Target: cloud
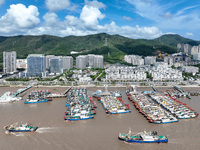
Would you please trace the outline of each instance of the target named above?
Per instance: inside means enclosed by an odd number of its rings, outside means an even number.
[[[166,2],[158,0],[125,0],[129,3],[132,4],[135,8],[135,13],[139,14],[142,17],[148,20],[149,22],[149,20],[153,21],[154,25],[163,30],[163,29],[167,29],[167,30],[171,29],[176,30],[174,29],[183,30],[195,30],[193,29],[199,30],[200,28],[198,25],[200,21],[199,9],[200,5],[189,6],[180,8],[181,5],[179,4],[186,2],[185,1],[177,2],[173,1],[164,3]],[[175,7],[178,5],[179,7]]]
[[[45,21],[46,26],[57,26],[57,24],[59,21],[59,20],[58,16],[54,13],[46,13],[43,17],[43,18]]]
[[[82,10],[81,14],[80,15],[80,20],[83,21],[84,24],[89,28],[94,28],[97,24],[98,26],[98,20],[100,20],[104,18],[105,16],[105,14],[102,14],[98,8],[96,7],[85,5]]]
[[[129,3],[135,6],[136,12],[136,13],[145,18],[151,19],[151,20],[155,18],[153,17],[160,15],[156,13],[158,13],[161,12],[163,8],[158,5],[155,0],[125,0]]]
[[[95,7],[99,9],[104,8],[105,10],[106,5],[105,5],[101,2],[99,2],[96,0],[93,1],[85,0],[85,4],[89,6]]]
[[[160,15],[165,18],[170,18],[174,16],[169,12],[167,12],[163,15]]]
[[[70,4],[69,0],[45,0],[46,7],[51,11],[58,11],[63,10],[68,8]]]
[[[3,3],[4,5],[5,0],[0,0],[0,7]]]
[[[193,36],[193,33],[189,32],[188,33],[187,31],[186,36]]]
[[[138,25],[137,25],[134,27],[128,26],[124,26],[120,27],[116,25],[116,23],[112,21],[111,23],[104,26],[103,29],[104,29],[103,31],[110,34],[118,34],[126,37],[133,38],[146,38],[150,39],[158,37],[162,35],[162,33],[158,28],[154,27],[141,27]]]
[[[28,8],[26,8],[26,6],[22,4],[18,4],[14,5],[14,4],[9,6],[11,7],[8,9],[6,14],[0,18],[0,27],[1,25],[0,33],[11,33],[15,31],[23,32],[28,29],[34,28],[35,27],[40,23],[40,19],[38,18],[39,14],[37,7],[36,7],[32,5],[28,6]]]
[[[80,36],[84,35],[100,33],[117,34],[127,37],[134,38],[149,38],[147,39],[155,38],[163,34],[158,28],[154,26],[146,27],[140,27],[139,25],[135,26],[121,26],[117,25],[114,21],[106,24],[102,24],[101,20],[102,20],[107,16],[99,10],[106,7],[100,3],[97,3],[97,1],[92,1],[96,3],[94,3],[87,1],[87,5],[84,5],[80,13],[80,18],[72,15],[67,15],[64,20],[60,20],[58,16],[55,12],[48,12],[43,16],[44,22],[40,23],[38,16],[39,14],[36,6],[29,6],[27,9],[23,4],[14,5],[8,10],[7,14],[0,19],[0,26],[3,28],[0,28],[0,34],[8,35],[19,34],[37,35],[46,34],[54,35],[62,37],[72,35]],[[124,18],[129,20],[132,18],[124,16]]]
[[[92,29],[87,27],[83,22],[83,21],[76,17],[69,15],[65,17],[67,19],[66,20],[62,22],[58,22],[56,26],[43,26],[39,28],[37,28],[30,34],[50,34],[65,37],[63,36],[74,35],[78,35],[76,36],[84,35],[100,33],[106,33],[114,35],[112,34],[118,34],[126,37],[133,38],[145,38],[150,39],[158,37],[162,35],[162,33],[158,28],[154,27],[142,27],[138,26],[138,25],[134,27],[128,26],[121,26],[123,27],[118,26],[113,20],[110,24],[100,25],[99,24],[93,28]]]
[[[76,26],[80,24],[81,23],[79,19],[80,18],[75,17],[71,15],[67,15],[65,18],[67,22],[70,26]]]
[[[187,10],[191,10],[192,9],[200,6],[200,5],[196,5],[194,6],[190,6],[182,9],[177,12],[176,15],[180,15],[184,14]]]
[[[131,17],[123,16],[123,19],[128,21],[132,21],[132,18]]]

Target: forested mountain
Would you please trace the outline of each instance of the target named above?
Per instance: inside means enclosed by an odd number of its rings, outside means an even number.
[[[74,51],[81,52],[78,54],[97,54],[104,55],[106,61],[113,63],[122,60],[123,56],[127,54],[134,54],[146,56],[148,55],[152,55],[152,53],[158,50],[168,53],[173,53],[177,51],[176,45],[179,43],[188,43],[192,45],[198,45],[200,42],[189,39],[184,38],[178,35],[172,34],[167,34],[155,39],[150,40],[144,39],[132,39],[128,38],[118,35],[111,35],[104,33],[91,35],[83,36],[76,36],[58,37],[49,35],[33,36],[14,36],[6,37],[0,36],[0,62],[4,61],[2,57],[4,51],[17,51],[17,58],[26,58],[30,54],[42,54],[49,55],[47,54],[58,55],[70,55],[70,51]],[[73,55],[74,57],[78,55]]]

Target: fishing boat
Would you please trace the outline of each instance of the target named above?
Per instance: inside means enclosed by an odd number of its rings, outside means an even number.
[[[100,91],[102,90],[97,90],[96,92],[91,95],[95,98],[99,97],[99,94],[104,92]]]
[[[122,98],[122,93],[119,91],[114,91],[116,92],[111,92],[112,96],[120,98]]]
[[[168,98],[167,96],[159,95],[150,95],[151,99],[161,106],[162,107],[173,115],[178,119],[185,119],[194,118],[198,116],[199,114],[193,109],[186,104],[180,101],[179,101],[171,96],[171,95],[168,94]]]
[[[128,134],[120,133],[119,132],[118,139],[128,142],[133,143],[167,143],[168,141],[168,140],[167,136],[163,135],[159,135],[158,136],[157,131],[153,131],[147,132],[146,131],[135,134],[132,134],[131,130],[129,128],[129,132]]]
[[[26,104],[41,103],[45,102],[52,101],[52,98],[47,98],[47,96],[49,92],[40,92],[36,91],[38,92],[31,92],[28,96],[28,98],[23,102]]]
[[[73,121],[84,120],[93,119],[94,117],[94,115],[91,115],[87,114],[89,115],[83,114],[79,115],[77,115],[66,117],[64,117],[64,120],[69,121]]]
[[[97,107],[96,105],[91,98],[92,97],[89,97],[87,93],[87,89],[79,88],[75,88],[70,90],[68,95],[67,96],[66,104],[64,105],[68,108],[67,109],[65,113],[66,117],[64,117],[64,120],[69,121],[75,121],[82,120],[93,119],[95,114],[96,114],[95,108]]]
[[[135,86],[136,85],[129,85],[131,86],[127,86],[126,89],[126,94],[137,94],[137,92]]]
[[[111,95],[109,96],[105,96],[101,97],[101,101],[100,101],[107,114],[117,114],[126,113],[130,113],[131,111],[129,105],[124,102],[121,98],[115,97]]]
[[[192,98],[188,95],[185,96],[189,99],[190,99]]]
[[[35,99],[27,99],[23,102],[26,104],[40,103],[51,101],[48,99],[43,99],[37,98]]]
[[[155,102],[144,94],[140,94],[140,93],[136,95],[130,95],[130,93],[128,97],[134,104],[134,105],[139,112],[151,123],[158,124],[162,124],[178,122],[178,119],[175,117],[170,113],[167,110],[163,109],[162,109],[161,105],[158,105],[157,102]]]
[[[37,130],[39,128],[37,126],[33,126],[30,124],[24,123],[26,124],[19,124],[21,125],[17,126],[18,123],[14,123],[16,124],[12,124],[4,127],[6,131],[13,132],[33,132]]]

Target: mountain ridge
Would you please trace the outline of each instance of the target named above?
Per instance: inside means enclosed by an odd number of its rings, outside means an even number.
[[[198,45],[200,42],[190,39],[185,38],[175,34],[167,34],[157,38],[153,39],[133,39],[121,36],[122,35],[110,35],[106,33],[99,33],[95,34],[83,36],[76,36],[70,35],[72,36],[61,37],[50,35],[30,35],[8,36],[0,36],[0,63],[3,59],[2,56],[4,51],[17,51],[17,58],[26,58],[30,54],[39,53],[37,54],[54,55],[69,55],[71,56],[70,52],[73,51],[81,52],[85,50],[88,51],[80,54],[97,54],[104,55],[105,61],[112,63],[118,62],[123,60],[123,56],[129,54],[127,55],[133,54],[145,56],[152,55],[155,51],[159,50],[170,54],[171,53],[177,52],[176,44],[181,43],[188,43],[192,45]],[[74,57],[78,56],[77,55],[71,55]]]

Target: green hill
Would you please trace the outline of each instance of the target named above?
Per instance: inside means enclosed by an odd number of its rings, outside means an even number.
[[[187,43],[193,46],[193,45],[197,45],[200,44],[200,42],[196,41],[186,38],[179,36],[181,35],[173,34],[165,34],[167,35],[163,35],[160,37],[155,39],[155,41],[156,41],[166,44],[166,45],[177,46],[178,43]]]
[[[49,35],[33,36],[16,36],[6,37],[0,36],[0,63],[3,59],[2,57],[3,51],[17,51],[17,58],[26,58],[30,54],[41,54],[50,55],[48,54],[57,55],[72,55],[69,53],[73,51],[81,52],[78,54],[97,54],[104,55],[106,61],[113,63],[117,62],[122,60],[124,55],[129,54],[135,54],[145,56],[150,55],[154,52],[158,50],[163,51],[169,53],[173,53],[177,51],[176,46],[179,43],[188,43],[192,45],[198,45],[200,42],[189,39],[184,38],[178,35],[171,34],[164,35],[158,38],[152,40],[140,39],[132,39],[128,38],[118,35],[111,35],[104,33],[91,35],[83,36],[76,36],[58,37]],[[2,62],[0,67],[2,70]],[[73,55],[72,56],[76,57],[78,55]]]

